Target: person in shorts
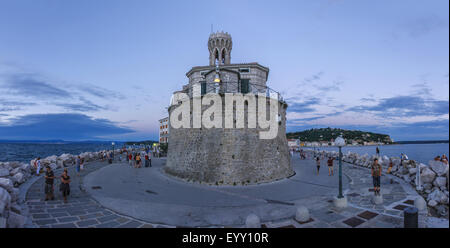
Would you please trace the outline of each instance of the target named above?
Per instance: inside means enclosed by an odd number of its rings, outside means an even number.
[[[329,176],[333,176],[334,174],[334,170],[333,163],[334,159],[335,158],[329,157],[327,161],[328,166]]]
[[[380,195],[380,180],[382,171],[382,167],[381,166],[378,162],[378,160],[376,157],[372,165],[372,169],[371,170],[373,179],[374,191],[375,195]]]
[[[54,173],[49,165],[46,167],[45,180],[45,194],[46,196],[45,201],[52,200],[54,200],[54,180],[55,178]]]

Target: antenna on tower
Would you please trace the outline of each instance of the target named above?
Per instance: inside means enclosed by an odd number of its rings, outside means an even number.
[[[213,24],[211,24],[211,33],[213,33]]]

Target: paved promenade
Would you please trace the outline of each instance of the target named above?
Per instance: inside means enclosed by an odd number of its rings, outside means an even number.
[[[44,202],[44,179],[40,178],[29,188],[26,198],[34,227],[200,227],[242,227],[248,214],[253,213],[259,216],[264,227],[380,227],[403,227],[403,209],[412,204],[417,194],[410,186],[391,176],[382,176],[382,192],[385,203],[378,205],[371,203],[371,191],[372,183],[369,170],[344,163],[344,189],[350,205],[343,210],[335,209],[331,200],[338,194],[337,162],[335,162],[335,176],[329,176],[326,165],[322,164],[320,175],[316,176],[315,163],[311,160],[300,160],[297,155],[292,160],[296,175],[290,178],[267,184],[247,186],[211,186],[188,183],[170,177],[161,172],[165,159],[153,159],[153,167],[136,169],[124,163],[115,163],[109,166],[106,162],[90,163],[80,177],[76,176],[73,167],[68,170],[72,179],[71,192],[68,205],[62,202],[60,192],[56,191],[56,200]],[[299,223],[294,220],[296,205],[307,206],[311,215],[311,220],[306,223]],[[420,227],[425,227],[425,213],[420,214]],[[57,171],[56,175],[60,175],[62,171]]]

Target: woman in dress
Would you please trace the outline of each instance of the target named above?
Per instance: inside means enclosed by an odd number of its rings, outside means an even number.
[[[63,195],[64,203],[67,203],[67,197],[70,193],[70,177],[68,174],[67,168],[65,168],[63,173],[61,176],[61,184],[60,189]]]

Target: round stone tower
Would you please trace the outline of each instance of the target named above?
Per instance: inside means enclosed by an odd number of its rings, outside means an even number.
[[[231,36],[227,33],[222,32],[218,32],[216,33],[212,33],[209,38],[208,43],[208,47],[210,55],[209,58],[210,62],[210,66],[213,66],[217,64],[220,65],[226,65],[230,64],[231,58],[230,53],[231,55],[232,45],[232,40]]]
[[[187,104],[181,115],[179,109],[183,109],[183,101],[172,101],[168,109],[169,115],[169,139],[167,160],[164,171],[170,175],[190,181],[219,185],[242,185],[269,182],[292,176],[294,172],[290,163],[290,159],[286,136],[286,113],[287,105],[279,93],[267,87],[266,83],[270,69],[257,63],[242,63],[234,64],[230,63],[232,44],[231,36],[227,33],[220,32],[209,35],[208,48],[210,54],[208,66],[200,66],[194,67],[186,74],[190,82],[184,86],[182,90],[175,92],[172,99],[180,99],[174,96],[182,93]],[[270,119],[276,132],[271,139],[261,139],[260,133],[266,131],[268,127],[262,128],[258,113],[262,113],[265,120],[273,105],[277,107]],[[214,108],[209,99],[212,95],[216,97],[215,102],[220,110],[207,118],[203,116]],[[186,117],[190,118],[186,126],[179,126],[173,124]],[[230,95],[239,99],[229,105],[227,99]],[[217,118],[217,122],[213,127],[206,123]],[[200,103],[200,110],[194,108],[195,102]],[[254,120],[254,116],[258,116],[258,126]],[[195,121],[200,115],[201,124]],[[234,111],[227,113],[227,106]],[[238,119],[238,112],[242,114]]]

